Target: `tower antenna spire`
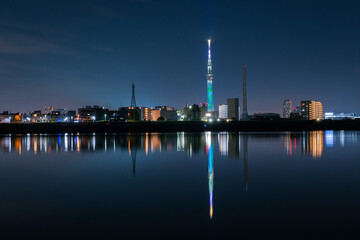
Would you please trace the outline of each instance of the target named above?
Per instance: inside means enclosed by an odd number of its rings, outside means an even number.
[[[208,58],[211,62],[211,49],[210,51],[211,45],[211,39],[208,39]]]

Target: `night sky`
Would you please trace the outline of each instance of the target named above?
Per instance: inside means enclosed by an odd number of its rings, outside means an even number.
[[[242,64],[247,64],[248,100],[248,112],[281,112],[283,99],[292,99],[294,105],[299,105],[300,100],[309,99],[323,101],[324,111],[347,112],[360,112],[360,3],[356,1],[178,1],[163,0],[81,1],[32,1],[0,0],[0,111],[7,110],[25,112],[41,109],[46,105],[52,105],[56,108],[76,109],[83,106],[96,104],[114,109],[123,106],[129,106],[131,101],[131,83],[135,82],[137,105],[151,107],[158,105],[165,105],[183,108],[185,104],[206,102],[207,37],[212,39],[212,56],[214,79],[213,84],[215,109],[229,97],[238,97],[241,101],[242,85]]]

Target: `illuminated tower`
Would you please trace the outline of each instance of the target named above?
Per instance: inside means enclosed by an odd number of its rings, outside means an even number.
[[[132,83],[132,94],[131,103],[131,107],[136,108],[135,92],[135,85],[136,84]]]
[[[207,76],[206,74],[207,82],[207,96],[208,108],[208,112],[212,112],[214,111],[213,96],[213,89],[212,85],[213,77],[212,71],[211,54],[210,46],[211,42],[211,39],[208,39],[208,55],[207,72]]]
[[[246,66],[244,63],[243,68],[243,105],[242,120],[247,120],[248,118],[247,105],[247,101],[246,84]]]

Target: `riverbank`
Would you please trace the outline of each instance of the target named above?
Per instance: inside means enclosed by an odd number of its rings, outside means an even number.
[[[253,132],[280,131],[300,131],[323,130],[360,130],[360,120],[332,120],[310,121],[296,121],[281,119],[282,120],[262,121],[243,121],[221,122],[205,122],[199,121],[187,122],[132,122],[116,123],[106,122],[84,123],[6,123],[0,124],[0,133],[5,134],[45,133],[92,133],[92,132],[103,133],[150,132],[197,132],[210,131],[217,132],[226,131],[230,132],[249,131]]]

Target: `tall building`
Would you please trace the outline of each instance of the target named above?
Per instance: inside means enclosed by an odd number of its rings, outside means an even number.
[[[211,41],[212,40],[208,39],[208,55],[207,72],[207,76],[206,74],[207,82],[207,97],[208,107],[207,111],[209,112],[213,112],[214,111],[213,96],[213,89],[212,84],[213,78],[212,69],[211,56],[211,52],[210,47]]]
[[[226,104],[220,104],[219,107],[219,118],[222,119],[227,119],[228,117],[228,105]]]
[[[233,119],[234,119],[238,120],[239,112],[238,113],[239,105],[239,99],[237,98],[229,98],[231,99],[227,99],[228,116],[228,118]]]
[[[247,103],[247,99],[246,82],[246,66],[244,63],[243,68],[243,105],[242,120],[248,120]]]
[[[290,115],[292,111],[292,101],[288,99],[285,99],[283,102],[283,118],[290,118]]]
[[[308,100],[304,100],[306,101],[301,101],[301,113],[302,119],[307,120],[316,120],[321,119],[323,118],[323,114],[322,103],[318,101]]]

